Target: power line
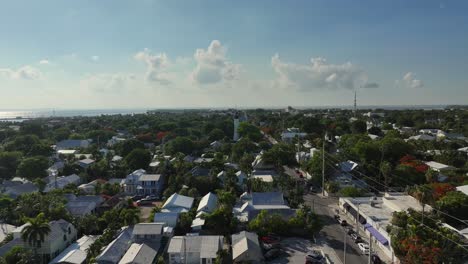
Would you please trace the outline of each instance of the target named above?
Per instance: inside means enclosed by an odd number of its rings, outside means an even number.
[[[452,218],[468,226],[468,224],[467,222],[456,217],[439,210],[431,206],[432,210],[439,212]],[[361,172],[357,171],[360,175],[374,182],[391,190],[390,187],[378,182],[369,176],[366,175]],[[425,216],[435,221],[440,221],[428,216]],[[357,177],[351,174],[347,174],[353,177],[358,179]],[[372,187],[374,189],[380,192],[380,190],[375,189],[377,188]],[[327,160],[332,162],[334,161],[332,161],[327,158]],[[332,156],[331,156],[327,152],[328,156],[332,157]],[[337,169],[333,167],[336,171],[338,171]],[[333,157],[333,158],[337,161],[337,159]],[[368,187],[371,187],[371,186],[368,185]]]
[[[467,226],[468,226],[467,220],[463,220],[451,215],[433,207],[431,207],[432,209],[433,210],[437,212],[447,216],[462,223]],[[365,176],[365,174],[357,170],[354,171],[358,172],[361,175],[366,177],[374,182],[391,190],[389,186],[376,181],[370,177],[369,176]],[[390,175],[395,176],[400,180],[407,182],[405,183],[410,183],[409,185],[415,185],[411,183],[405,179],[400,177],[400,176],[394,174],[390,174]],[[417,185],[424,189],[429,190],[427,191],[432,191],[432,189],[430,187],[422,185]],[[334,159],[338,162],[340,162],[337,158],[332,156],[328,153],[326,153],[329,157]],[[375,165],[371,164],[367,164],[374,168],[379,169]]]

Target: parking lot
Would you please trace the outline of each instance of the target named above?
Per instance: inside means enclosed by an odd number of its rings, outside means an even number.
[[[266,262],[269,263],[305,263],[305,257],[307,252],[311,251],[314,247],[313,243],[306,239],[292,237],[294,238],[285,238],[280,242],[282,250],[286,253],[273,260]]]

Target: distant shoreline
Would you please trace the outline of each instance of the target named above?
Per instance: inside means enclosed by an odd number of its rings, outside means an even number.
[[[40,118],[63,117],[87,117],[105,115],[123,115],[140,114],[149,112],[168,111],[188,111],[192,110],[196,111],[205,110],[223,110],[232,109],[235,107],[190,107],[188,108],[151,108],[119,109],[17,109],[10,109],[0,110],[0,121],[17,121]],[[439,110],[454,107],[459,107],[468,108],[468,105],[379,105],[365,105],[356,107],[359,110],[375,109],[392,110]],[[303,110],[311,109],[315,110],[324,109],[341,109],[348,110],[353,109],[353,106],[337,106],[292,106],[294,109]],[[257,107],[236,107],[236,109],[246,110],[261,109],[267,109],[276,110],[285,108],[288,106],[266,107],[259,106]]]

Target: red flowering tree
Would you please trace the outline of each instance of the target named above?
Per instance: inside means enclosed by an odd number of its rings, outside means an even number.
[[[415,235],[416,236],[411,236],[401,241],[402,250],[407,253],[404,257],[405,263],[415,263],[428,264],[439,263],[441,256],[442,251],[441,248],[433,246],[428,246],[424,244],[419,237]]]
[[[455,191],[456,189],[454,186],[448,183],[433,183],[430,185],[433,190],[433,196],[435,201],[436,201],[445,196],[448,192]]]
[[[169,132],[165,131],[161,131],[156,134],[156,138],[157,140],[161,140],[169,134]]]

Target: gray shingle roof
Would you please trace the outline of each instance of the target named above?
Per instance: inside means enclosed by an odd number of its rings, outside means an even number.
[[[261,193],[257,192],[253,192],[251,195],[252,199],[251,204],[255,206],[260,205],[285,205],[285,202],[283,197],[283,193],[279,192],[265,192]]]
[[[140,224],[136,224],[133,229],[133,235],[158,235],[162,234],[163,226],[162,224],[154,223],[138,223]]]

